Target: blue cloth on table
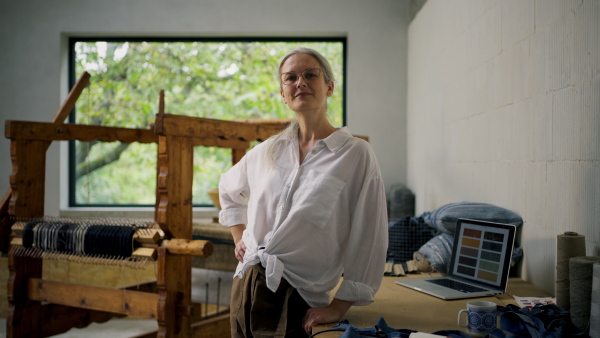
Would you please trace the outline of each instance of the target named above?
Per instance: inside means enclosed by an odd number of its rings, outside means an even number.
[[[498,306],[498,311],[500,315],[500,327],[493,330],[485,337],[492,338],[506,338],[529,337],[537,338],[548,337],[554,338],[563,337],[590,337],[587,333],[579,331],[571,321],[569,311],[562,310],[553,304],[548,305],[537,305],[530,309],[526,307],[520,308],[514,305]],[[344,332],[341,338],[357,338],[370,337],[393,338],[408,338],[410,334],[417,331],[409,329],[397,329],[389,327],[381,316],[373,328],[358,328],[345,320],[336,325],[333,330]],[[471,338],[469,334],[459,330],[441,330],[432,333],[437,335],[456,338]],[[318,331],[313,336],[319,335]]]
[[[383,317],[380,317],[374,328],[359,328],[350,324],[347,320],[341,322],[333,328],[339,331],[345,331],[341,338],[359,338],[370,337],[393,338],[408,338],[410,334],[418,331],[407,329],[396,329],[388,326]],[[457,330],[445,330],[434,332],[434,334],[455,338],[469,338],[470,336],[464,332]]]
[[[526,307],[520,308],[514,305],[510,304],[505,307],[497,306],[500,313],[500,329],[496,329],[488,335],[492,338],[535,337],[557,337],[590,337],[587,333],[579,331],[571,321],[569,311],[562,310],[557,306],[553,304],[545,305],[537,305],[530,309]]]

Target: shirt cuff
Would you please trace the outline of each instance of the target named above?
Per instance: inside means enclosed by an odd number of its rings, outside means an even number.
[[[231,227],[232,226],[242,224],[247,224],[247,208],[231,208],[233,209],[221,210],[219,213],[219,223],[225,226]]]
[[[374,297],[375,291],[368,285],[348,280],[343,280],[334,298],[341,300],[354,302],[353,306],[354,305],[359,306],[363,306],[368,305],[374,301]]]

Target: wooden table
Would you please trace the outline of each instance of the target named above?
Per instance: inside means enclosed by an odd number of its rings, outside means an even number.
[[[397,279],[420,278],[439,274],[412,274],[405,277],[384,277],[381,287],[375,296],[375,301],[367,306],[353,306],[348,312],[345,317],[351,324],[361,328],[372,328],[380,317],[384,318],[389,327],[397,329],[409,329],[429,333],[441,330],[465,330],[457,325],[457,318],[459,310],[466,308],[466,302],[474,300],[482,300],[491,301],[502,306],[515,303],[514,296],[543,297],[550,297],[551,295],[535,287],[529,283],[519,278],[509,278],[507,293],[496,296],[472,299],[444,300],[395,284]],[[327,325],[319,325],[313,329],[313,333],[333,327],[334,323]],[[339,337],[342,332],[332,332],[318,335],[318,337]],[[331,294],[335,295],[335,289]]]

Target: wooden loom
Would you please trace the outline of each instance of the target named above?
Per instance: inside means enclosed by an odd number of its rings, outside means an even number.
[[[15,219],[30,219],[44,217],[45,153],[51,141],[81,140],[85,141],[158,143],[157,184],[155,212],[155,223],[164,233],[164,239],[180,243],[176,248],[156,245],[158,271],[156,283],[115,289],[42,280],[42,258],[9,255],[9,264],[7,337],[44,337],[64,332],[73,327],[84,327],[93,322],[103,322],[113,317],[131,316],[158,320],[158,337],[220,337],[229,335],[229,313],[194,324],[194,315],[198,306],[191,303],[191,254],[205,256],[211,253],[211,243],[192,241],[192,191],[193,147],[198,146],[214,146],[232,149],[232,160],[235,164],[245,153],[251,141],[264,140],[283,128],[282,124],[222,121],[165,114],[161,92],[161,103],[153,131],[149,130],[80,125],[14,121],[6,121],[5,134],[11,141],[12,172],[10,178],[11,190],[8,212]],[[201,249],[192,250],[193,242]]]

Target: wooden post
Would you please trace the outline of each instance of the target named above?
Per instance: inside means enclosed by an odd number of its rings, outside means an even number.
[[[161,186],[164,194],[165,194],[166,184],[160,182],[161,178],[166,181],[167,172],[166,141],[166,137],[157,134],[158,138],[157,145],[157,164],[156,187],[155,193],[156,197],[154,213],[155,213],[155,219],[156,223],[160,223],[159,220],[165,223],[166,221],[166,209],[167,197],[164,201],[165,205],[161,204]],[[164,115],[164,91],[160,89],[159,96],[159,112],[158,116]],[[164,170],[166,172],[160,172]]]
[[[9,244],[11,231],[11,224],[10,217],[8,213],[8,209],[9,203],[11,196],[12,190],[10,186],[3,198],[0,202],[0,252],[8,253]]]
[[[40,217],[44,215],[45,157],[48,141],[11,140],[12,173],[10,177],[10,182],[12,190],[8,211],[12,216],[29,218]],[[42,278],[42,259],[27,257],[15,257],[9,254],[9,262],[8,299],[9,303],[7,315],[7,337],[43,337],[42,330],[43,315],[41,303],[29,301],[28,296],[27,281],[31,278]]]
[[[12,172],[10,176],[10,181],[12,192],[9,204],[9,213],[16,217],[24,217],[28,218],[39,217],[44,216],[45,167],[46,157],[45,153],[49,142],[45,141],[29,140],[11,140],[11,148]]]
[[[232,149],[232,164],[234,165],[240,161],[244,155],[245,155],[246,151],[245,149]]]
[[[156,221],[165,233],[167,238],[192,239],[192,185],[193,163],[193,147],[191,137],[167,136],[159,136],[158,198],[156,212]],[[158,316],[159,332],[158,337],[164,338],[177,337],[188,337],[190,333],[191,323],[189,316],[180,314],[174,309],[190,307],[191,301],[191,256],[168,255],[165,248],[158,248],[159,261],[158,276],[159,302]]]

